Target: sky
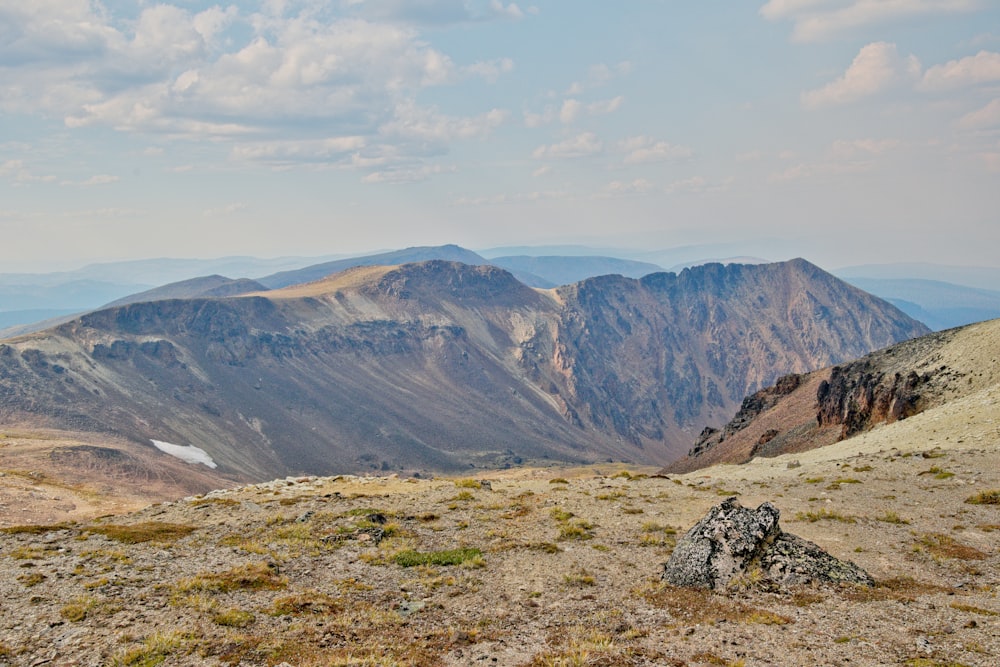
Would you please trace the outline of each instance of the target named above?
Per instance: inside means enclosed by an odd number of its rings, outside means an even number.
[[[222,4],[194,1],[0,0],[0,272],[72,268],[96,261],[158,257],[319,256],[452,242],[470,248],[556,244],[648,249],[729,242],[770,260],[801,256],[830,269],[854,264],[915,261],[962,265],[1000,266],[1000,2],[993,0],[526,0],[271,0]]]

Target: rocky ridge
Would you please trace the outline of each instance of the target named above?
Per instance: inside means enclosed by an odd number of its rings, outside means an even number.
[[[725,427],[704,429],[686,457],[667,466],[669,471],[689,471],[719,463],[745,463],[756,457],[804,451],[850,438],[884,425],[907,419],[965,397],[972,397],[992,390],[1000,384],[1000,320],[994,320],[913,339],[867,355],[857,360],[807,374],[782,377],[776,384],[746,397],[739,410]]]
[[[632,279],[608,275],[552,290],[533,290],[499,268],[437,261],[393,267],[360,267],[312,283],[228,298],[172,299],[132,304],[91,313],[54,329],[0,343],[0,424],[88,432],[130,443],[132,453],[151,449],[151,440],[204,449],[230,480],[252,481],[293,473],[457,471],[553,461],[584,463],[610,459],[663,464],[685,452],[694,428],[723,421],[746,395],[787,372],[805,372],[926,331],[890,306],[833,278],[802,259],[773,265],[712,265]]]

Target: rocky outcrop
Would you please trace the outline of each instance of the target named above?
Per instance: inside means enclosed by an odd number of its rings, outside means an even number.
[[[721,430],[709,427],[704,428],[692,449],[688,451],[688,456],[695,457],[710,448],[722,442],[727,438],[740,431],[750,424],[760,415],[777,404],[781,398],[791,393],[800,386],[803,377],[798,374],[789,374],[779,378],[774,385],[760,390],[746,397],[743,401],[740,409],[730,422]],[[763,436],[759,444],[765,444],[775,437],[779,432],[768,432],[767,437]]]
[[[930,374],[919,375],[913,371],[906,373],[884,373],[861,362],[842,367],[833,367],[829,381],[822,382],[817,393],[817,421],[819,426],[842,425],[841,440],[884,422],[890,423],[914,415],[920,411],[920,387],[930,379]]]
[[[730,498],[713,508],[679,541],[663,571],[661,578],[672,585],[725,590],[742,582],[768,582],[781,586],[810,583],[848,583],[872,586],[875,582],[866,572],[852,563],[838,560],[813,543],[782,531],[778,522],[780,511],[770,503],[764,503],[755,510],[743,508],[735,498]]]

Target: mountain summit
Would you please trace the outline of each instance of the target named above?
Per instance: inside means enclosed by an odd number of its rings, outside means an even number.
[[[802,260],[766,265],[709,265],[636,279],[609,275],[551,290],[530,289],[501,268],[437,260],[415,264],[359,267],[306,284],[230,297],[162,300],[104,309],[52,329],[0,343],[0,422],[114,434],[148,448],[152,440],[203,449],[225,474],[245,480],[302,472],[321,474],[369,470],[443,470],[547,460],[585,462],[609,458],[663,464],[681,456],[704,423],[721,426],[745,395],[773,382],[779,375],[812,371],[927,332],[926,328],[890,306]]]

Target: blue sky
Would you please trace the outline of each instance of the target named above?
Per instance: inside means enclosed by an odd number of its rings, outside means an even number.
[[[152,257],[323,255],[442,243],[472,247],[569,243],[651,249],[730,240],[772,260],[801,255],[828,268],[862,263],[914,261],[997,266],[1000,233],[1000,4],[994,0],[624,0],[620,2],[471,0],[279,0],[217,4],[186,0],[165,3],[73,0],[0,0],[0,272],[78,266],[98,260]]]

